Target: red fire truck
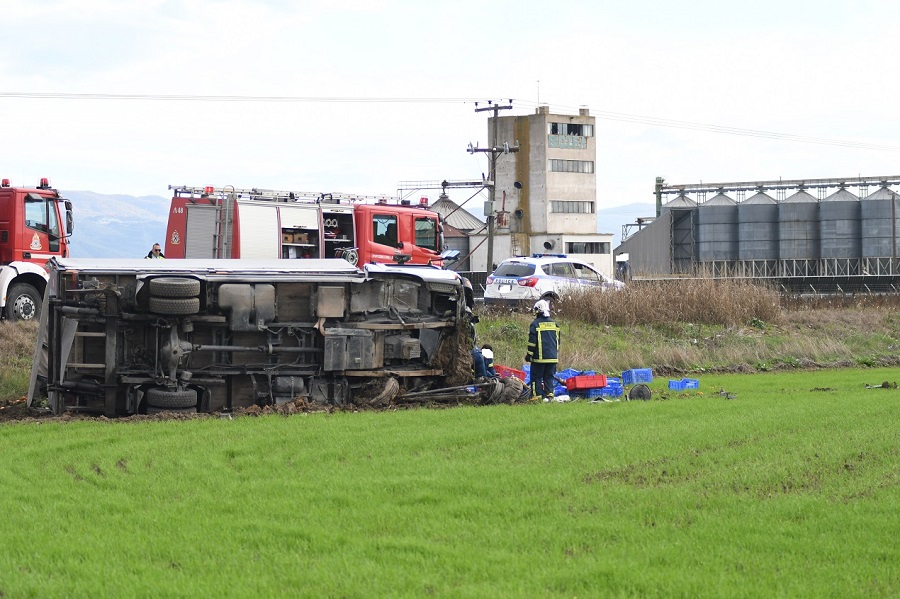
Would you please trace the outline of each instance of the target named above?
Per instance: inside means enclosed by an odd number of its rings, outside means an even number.
[[[416,207],[408,201],[357,195],[206,187],[169,186],[174,192],[170,208],[164,253],[167,258],[281,258],[290,259],[343,257],[354,265],[372,262],[442,265],[443,234],[439,214],[427,209],[427,200]]]
[[[41,178],[38,187],[12,187],[8,178],[0,179],[0,303],[3,317],[11,321],[40,319],[42,299],[48,277],[44,265],[53,256],[69,257],[68,239],[73,227],[72,203],[61,198],[58,191],[51,188],[47,178]]]

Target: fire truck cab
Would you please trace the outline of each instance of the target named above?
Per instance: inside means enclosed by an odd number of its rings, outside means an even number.
[[[48,178],[42,178],[37,187],[12,187],[9,179],[0,179],[0,309],[3,317],[11,321],[40,319],[42,300],[48,276],[45,266],[50,257],[69,257],[68,237],[72,232],[73,226],[72,203],[60,197],[59,191],[50,187]]]
[[[235,258],[284,259],[343,258],[355,265],[373,262],[442,265],[443,234],[439,215],[423,205],[415,206],[407,202],[392,202],[386,198],[330,193],[319,193],[205,187],[169,186],[174,192],[169,215],[165,253],[168,258]]]

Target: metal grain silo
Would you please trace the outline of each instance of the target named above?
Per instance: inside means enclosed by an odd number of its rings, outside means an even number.
[[[738,257],[738,207],[735,201],[722,193],[719,193],[699,206],[697,212],[698,257],[701,262],[726,261],[735,261]]]
[[[824,259],[851,259],[860,258],[862,245],[860,225],[860,216],[861,206],[858,196],[842,188],[821,201],[819,207],[820,241],[821,252],[820,257]]]
[[[738,259],[743,260],[777,260],[779,256],[779,234],[778,229],[779,215],[778,202],[762,191],[741,202],[738,206]]]
[[[897,243],[897,236],[900,232],[900,205],[897,201],[900,197],[888,187],[884,186],[860,201],[861,228],[862,238],[862,258],[892,258],[900,255],[900,247]]]
[[[690,273],[694,267],[694,258],[696,254],[695,241],[695,216],[697,212],[697,204],[682,192],[675,198],[661,207],[661,214],[671,213],[671,269],[673,273]]]
[[[778,206],[778,213],[779,259],[784,260],[818,260],[820,251],[818,212],[819,204],[815,197],[805,191],[801,190],[782,201]]]
[[[674,210],[692,210],[697,208],[697,203],[689,198],[682,192],[673,199],[661,206],[661,212],[663,213]]]

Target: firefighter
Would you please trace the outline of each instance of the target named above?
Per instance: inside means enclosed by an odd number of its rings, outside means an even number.
[[[165,259],[165,257],[161,250],[161,244],[155,243],[150,251],[147,255],[145,259]]]
[[[530,362],[531,400],[542,398],[545,403],[553,400],[555,381],[555,374],[558,361],[559,341],[560,331],[558,326],[550,317],[550,306],[548,301],[541,299],[534,304],[533,311],[535,317],[530,326],[527,353],[525,357],[525,362]]]

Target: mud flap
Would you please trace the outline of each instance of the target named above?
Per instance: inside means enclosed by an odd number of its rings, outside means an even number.
[[[338,406],[342,406],[346,405],[349,398],[349,384],[346,378],[341,377],[339,378],[315,378],[311,379],[309,388],[310,400],[315,403],[320,403]]]

